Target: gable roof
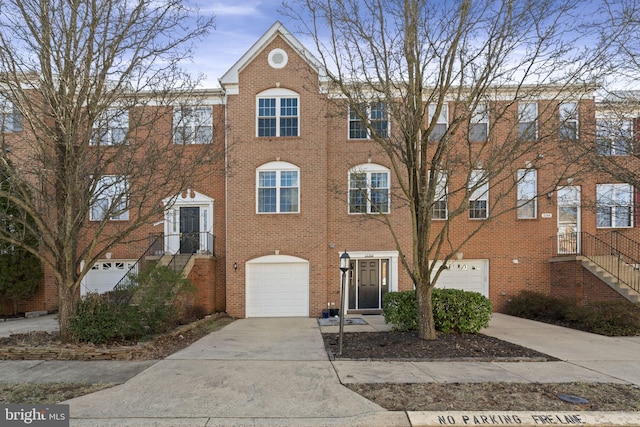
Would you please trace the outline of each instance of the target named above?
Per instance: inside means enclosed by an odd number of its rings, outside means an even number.
[[[277,37],[280,36],[287,42],[292,49],[312,67],[317,71],[322,80],[326,75],[323,64],[308,50],[304,47],[300,41],[296,38],[286,29],[282,23],[276,21],[230,69],[219,79],[221,87],[230,86],[237,86],[239,82],[239,72],[248,64],[272,41]]]

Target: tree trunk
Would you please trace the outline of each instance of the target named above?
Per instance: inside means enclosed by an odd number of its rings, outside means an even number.
[[[432,340],[436,339],[436,334],[435,325],[433,319],[432,292],[432,286],[424,283],[419,283],[417,286],[418,321],[419,327],[419,339]]]
[[[71,317],[75,311],[75,309],[79,300],[79,294],[74,283],[58,283],[59,309],[59,316],[60,338],[62,342],[68,342],[72,340],[72,338],[69,327]]]

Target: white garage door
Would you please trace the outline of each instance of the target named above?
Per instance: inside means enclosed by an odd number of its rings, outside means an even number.
[[[110,260],[96,263],[86,275],[81,289],[81,294],[84,295],[89,292],[100,293],[111,291],[116,284],[121,280],[135,263],[133,260]]]
[[[268,256],[249,261],[246,265],[246,317],[309,317],[309,264],[306,260],[289,256]]]
[[[450,260],[448,263],[448,269],[442,272],[436,284],[436,288],[450,288],[476,292],[488,297],[488,274],[489,264],[488,260]],[[437,264],[438,267],[443,263],[439,261]]]

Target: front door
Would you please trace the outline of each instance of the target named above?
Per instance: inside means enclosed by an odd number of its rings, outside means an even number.
[[[359,261],[358,282],[358,309],[379,309],[379,260],[375,259]]]
[[[577,254],[580,250],[580,186],[568,186],[559,188],[557,192],[558,202],[558,254]]]
[[[187,254],[197,253],[199,248],[200,228],[200,207],[180,207],[180,253]]]

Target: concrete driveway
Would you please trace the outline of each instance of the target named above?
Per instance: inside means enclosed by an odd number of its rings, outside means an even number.
[[[169,426],[262,425],[303,425],[368,426],[375,425],[408,426],[406,414],[387,411],[342,386],[326,354],[316,319],[300,318],[274,318],[270,319],[241,319],[208,336],[152,366],[122,385],[68,401],[73,426],[137,426],[142,425]]]

